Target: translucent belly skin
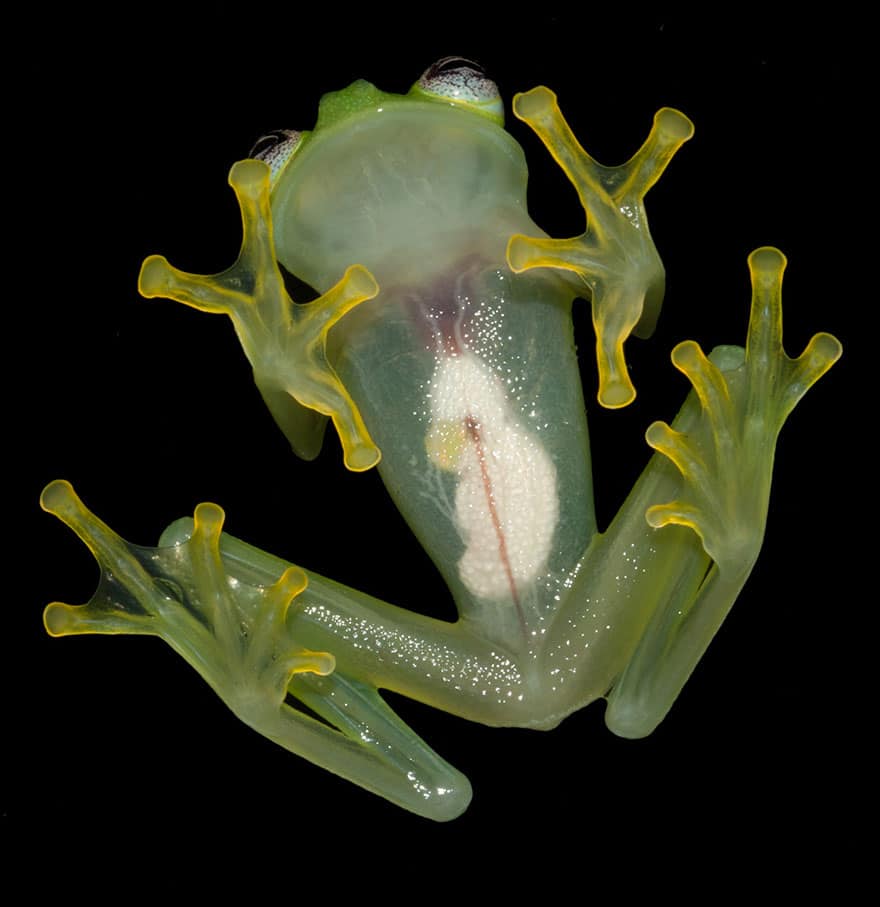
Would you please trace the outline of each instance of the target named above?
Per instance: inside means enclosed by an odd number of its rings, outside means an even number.
[[[513,276],[504,264],[482,265],[472,259],[470,268],[460,269],[451,294],[447,283],[401,291],[399,300],[376,299],[382,310],[348,332],[337,367],[383,455],[379,468],[392,498],[444,576],[463,617],[478,620],[486,612],[485,634],[496,635],[500,618],[505,634],[521,631],[511,619],[529,626],[546,614],[555,590],[579,559],[594,530],[586,422],[571,329],[570,300],[559,281]]]
[[[49,484],[41,502],[86,540],[104,571],[98,591],[87,605],[50,604],[43,618],[50,635],[129,632],[159,635],[192,664],[242,720],[281,745],[414,812],[442,821],[456,817],[470,802],[470,784],[399,719],[377,692],[386,688],[484,724],[547,728],[594,699],[607,697],[606,724],[623,737],[645,736],[662,720],[732,605],[757,558],[763,537],[776,437],[790,410],[842,352],[833,336],[818,333],[794,360],[782,348],[781,287],[785,258],[777,249],[761,248],[751,254],[752,310],[746,347],[721,346],[708,356],[691,340],[674,347],[671,360],[695,388],[671,425],[655,421],[645,435],[655,454],[607,532],[595,531],[587,430],[569,313],[576,294],[591,301],[602,406],[624,407],[635,395],[622,351],[629,333],[650,334],[663,295],[664,272],[648,230],[643,198],[693,128],[684,115],[661,109],[643,148],[619,168],[597,165],[574,139],[549,90],[540,88],[514,99],[514,113],[533,127],[576,186],[588,219],[583,236],[552,240],[530,221],[525,204],[526,170],[521,149],[504,131],[483,75],[459,66],[452,97],[435,94],[449,73],[431,68],[408,96],[388,95],[362,81],[324,99],[314,134],[290,133],[290,155],[241,161],[229,173],[245,222],[242,251],[234,267],[213,277],[185,274],[154,255],[143,264],[140,290],[231,317],[267,405],[299,456],[313,458],[332,419],[349,470],[379,469],[393,500],[442,573],[461,616],[452,624],[404,610],[287,563],[222,533],[223,511],[210,503],[166,529],[156,550],[128,545],[87,510],[66,481]],[[372,530],[369,517],[341,508],[340,548]],[[319,292],[317,300],[296,305],[287,294],[278,263]]]

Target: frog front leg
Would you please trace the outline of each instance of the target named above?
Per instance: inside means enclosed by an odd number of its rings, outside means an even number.
[[[542,86],[514,97],[513,112],[533,128],[576,188],[587,218],[586,231],[580,236],[567,239],[539,238],[514,235],[508,244],[507,259],[514,273],[534,268],[556,268],[575,276],[577,292],[590,298],[596,338],[596,354],[599,376],[598,401],[607,408],[620,408],[633,402],[636,393],[624,361],[623,344],[631,332],[644,339],[652,334],[664,296],[665,271],[649,231],[643,197],[656,182],[675,153],[694,133],[693,123],[679,111],[666,107],[656,113],[653,127],[644,144],[626,164],[613,167],[602,166],[581,147],[561,113],[554,93]]]
[[[255,381],[267,405],[295,452],[305,459],[313,459],[320,449],[327,419],[332,419],[342,443],[346,466],[353,471],[365,471],[378,463],[381,454],[371,439],[358,410],[327,359],[327,333],[340,318],[357,305],[375,297],[379,289],[372,275],[360,265],[351,265],[336,285],[311,303],[295,305],[287,293],[275,256],[269,196],[269,168],[264,162],[248,159],[234,164],[228,178],[239,202],[243,223],[243,242],[237,262],[225,272],[213,276],[192,275],[172,267],[163,256],[152,255],[143,262],[138,289],[146,297],[166,296],[202,311],[229,315],[254,372]]]

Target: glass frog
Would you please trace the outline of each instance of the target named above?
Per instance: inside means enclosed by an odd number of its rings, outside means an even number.
[[[590,299],[602,406],[619,409],[635,398],[623,351],[628,335],[649,336],[664,298],[664,272],[648,228],[643,198],[694,129],[683,113],[663,108],[642,148],[621,167],[600,166],[580,147],[546,87],[515,96],[512,111],[534,129],[575,186],[588,220],[585,233],[570,239],[550,239],[527,212],[524,152],[503,127],[503,108],[495,85],[469,62],[451,58],[431,66],[407,95],[388,94],[363,80],[323,98],[313,132],[280,132],[231,169],[230,182],[241,207],[245,235],[239,259],[228,271],[209,277],[183,273],[155,255],[143,262],[139,291],[230,316],[268,408],[299,457],[316,457],[330,419],[350,471],[378,469],[393,500],[442,574],[459,612],[454,624],[404,610],[281,560],[222,532],[224,513],[212,503],[168,527],[155,549],[129,545],[92,514],[63,480],[46,487],[41,502],[87,542],[103,570],[98,590],[88,605],[49,604],[44,617],[49,634],[138,633],[160,636],[193,665],[239,718],[272,741],[414,812],[441,821],[459,816],[471,798],[470,783],[400,720],[378,691],[391,690],[465,718],[491,725],[547,729],[595,699],[606,698],[606,725],[619,736],[645,737],[662,721],[735,600],[759,553],[765,525],[776,436],[797,401],[841,354],[839,342],[819,333],[796,360],[783,351],[781,314],[782,252],[765,246],[751,254],[752,306],[746,347],[724,346],[707,355],[691,340],[674,347],[672,361],[694,387],[672,424],[653,422],[645,437],[655,453],[613,522],[600,534],[593,509],[588,433],[571,320],[573,299]],[[279,264],[319,293],[312,302],[294,303],[288,295]]]

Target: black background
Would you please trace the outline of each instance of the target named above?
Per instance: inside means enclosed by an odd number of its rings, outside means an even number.
[[[28,440],[21,482],[23,539],[11,566],[27,565],[14,606],[22,623],[9,684],[19,762],[4,809],[22,817],[189,823],[207,818],[238,829],[261,829],[264,821],[286,821],[302,835],[339,830],[359,841],[381,828],[388,844],[427,839],[441,849],[509,834],[512,854],[572,821],[585,848],[610,847],[625,823],[641,841],[663,838],[671,817],[691,830],[745,825],[766,835],[810,836],[843,801],[840,770],[858,744],[840,731],[837,703],[849,648],[863,625],[840,581],[855,564],[847,549],[851,436],[847,275],[859,270],[825,142],[846,158],[846,121],[837,115],[850,78],[828,54],[829,39],[819,22],[795,35],[786,24],[720,13],[685,23],[664,14],[591,17],[586,11],[439,23],[426,14],[385,24],[378,14],[354,18],[330,9],[309,23],[258,9],[191,28],[172,13],[151,13],[130,24],[113,23],[114,40],[98,39],[81,19],[66,49],[32,59],[33,77],[51,67],[54,87],[34,94],[22,136],[24,205],[29,365],[12,380],[17,421]],[[796,356],[814,332],[828,329],[844,341],[845,357],[803,400],[781,435],[764,552],[738,603],[664,724],[648,739],[629,743],[608,733],[598,703],[549,733],[483,728],[394,697],[394,705],[437,751],[469,776],[476,792],[469,812],[447,827],[414,817],[277,748],[236,721],[191,669],[158,640],[142,637],[48,639],[39,622],[46,601],[86,602],[98,577],[90,555],[66,528],[35,508],[40,487],[57,476],[71,480],[87,504],[126,539],[152,545],[165,524],[207,499],[225,507],[228,531],[318,572],[416,610],[452,618],[444,587],[385,496],[377,474],[346,474],[335,435],[311,465],[295,459],[262,405],[229,323],[163,300],[140,300],[134,288],[140,261],[156,251],[187,271],[222,271],[236,256],[241,228],[226,172],[268,128],[311,126],[320,96],[363,76],[387,90],[404,91],[433,60],[453,52],[482,62],[505,95],[546,83],[587,151],[606,164],[623,162],[640,146],[659,106],[678,106],[697,129],[647,199],[652,232],[667,269],[667,298],[655,338],[626,347],[639,398],[626,412],[597,412],[591,330],[584,304],[576,306],[601,521],[607,524],[648,458],[643,431],[655,418],[672,419],[687,389],[667,357],[676,342],[693,337],[705,347],[743,341],[750,301],[746,255],[761,244],[778,245],[790,259],[784,287],[786,348]],[[532,217],[553,236],[579,234],[584,222],[573,191],[529,128],[508,116],[508,126],[527,151]]]

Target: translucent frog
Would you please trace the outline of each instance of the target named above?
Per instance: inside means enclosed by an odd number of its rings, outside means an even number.
[[[587,216],[586,232],[572,239],[551,239],[532,222],[527,210],[524,152],[503,127],[503,108],[495,84],[469,62],[449,57],[430,68],[406,95],[388,94],[362,80],[323,98],[314,132],[279,132],[234,166],[228,178],[241,206],[244,234],[240,257],[229,270],[209,277],[183,273],[156,255],[144,261],[138,289],[231,318],[269,410],[300,457],[315,458],[331,419],[349,470],[378,469],[393,500],[442,574],[459,612],[453,624],[404,610],[281,560],[222,532],[224,513],[212,503],[168,527],[155,549],[129,545],[92,514],[63,480],[46,487],[41,502],[85,540],[103,569],[99,589],[85,606],[50,603],[43,617],[49,634],[140,633],[160,636],[193,665],[240,719],[280,745],[420,815],[444,821],[462,814],[472,797],[469,782],[402,722],[379,694],[385,688],[485,725],[548,729],[595,699],[606,698],[606,724],[618,736],[649,735],[665,716],[735,600],[756,561],[764,533],[776,437],[795,404],[841,354],[839,342],[819,333],[796,360],[783,351],[781,312],[782,252],[765,246],[751,254],[752,304],[746,347],[724,346],[707,355],[691,340],[674,347],[672,361],[694,387],[672,424],[653,422],[645,436],[655,453],[613,522],[600,534],[594,513],[588,435],[571,320],[573,299],[588,298],[596,337],[600,405],[618,409],[635,398],[623,351],[628,335],[650,336],[664,295],[664,271],[649,231],[643,199],[694,127],[678,110],[661,109],[643,146],[621,167],[600,166],[579,146],[548,88],[515,96],[512,111],[533,128],[575,186]],[[312,302],[294,303],[288,294],[279,264],[320,294]]]

